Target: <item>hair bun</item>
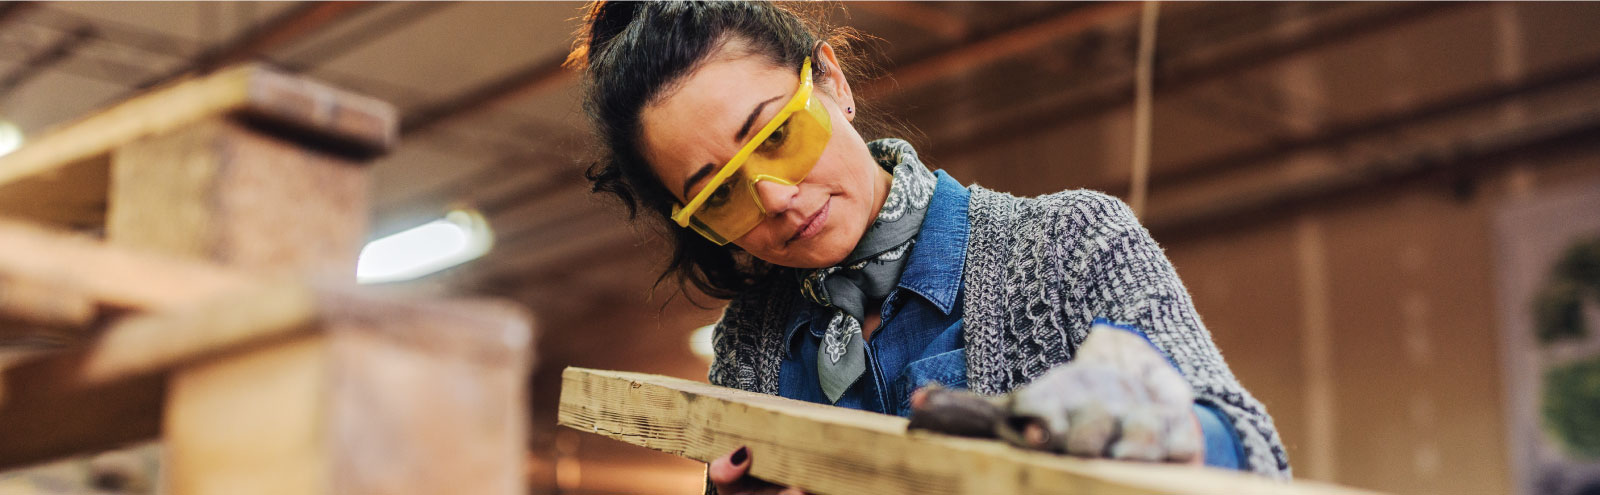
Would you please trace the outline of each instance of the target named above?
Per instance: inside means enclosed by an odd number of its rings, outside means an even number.
[[[587,63],[590,54],[600,52],[631,23],[647,2],[637,1],[602,1],[592,1],[584,7],[583,23],[580,28],[573,47],[564,65],[570,68],[580,69]]]

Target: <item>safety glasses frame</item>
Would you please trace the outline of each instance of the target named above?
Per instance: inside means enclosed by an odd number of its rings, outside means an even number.
[[[671,218],[679,227],[691,227],[692,217],[722,184],[740,170],[760,145],[797,112],[807,109],[813,97],[814,87],[811,71],[811,60],[808,56],[804,61],[800,73],[800,84],[794,96],[715,174],[705,184],[686,205],[674,206]],[[769,181],[787,185],[796,185],[799,181],[763,174],[750,178],[748,185],[752,190],[756,182]],[[700,228],[693,229],[720,245],[728,243],[732,239],[725,239],[719,234],[709,233]],[[753,189],[750,196],[756,198],[755,205],[765,216],[766,210]]]

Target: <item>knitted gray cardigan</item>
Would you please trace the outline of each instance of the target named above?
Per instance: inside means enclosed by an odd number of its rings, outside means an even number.
[[[1177,364],[1200,400],[1216,406],[1228,416],[1241,441],[1247,469],[1272,477],[1289,478],[1291,467],[1267,410],[1234,377],[1198,316],[1186,289],[1160,248],[1124,203],[1104,194],[1076,189],[1034,198],[1021,198],[975,186],[968,187],[970,233],[963,272],[964,322],[968,387],[981,394],[1003,394],[1032,380],[1053,367],[1071,360],[1095,318],[1100,317],[1139,328]],[[712,384],[774,395],[778,394],[782,327],[791,314],[797,284],[782,276],[731,301],[714,331],[715,358],[708,375]]]

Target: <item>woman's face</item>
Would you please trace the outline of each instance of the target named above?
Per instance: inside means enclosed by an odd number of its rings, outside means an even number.
[[[890,175],[877,166],[863,140],[849,123],[854,115],[843,110],[854,106],[830,46],[823,45],[812,64],[826,64],[824,75],[815,81],[815,93],[833,121],[832,133],[820,158],[806,179],[793,186],[767,181],[756,182],[756,193],[768,215],[748,233],[731,242],[755,256],[776,265],[799,268],[821,268],[839,263],[850,253],[877,214],[889,187]],[[683,205],[760,129],[772,119],[799,88],[799,70],[795,67],[775,67],[764,55],[751,54],[743,40],[732,39],[709,57],[700,67],[641,111],[643,151],[656,175]]]

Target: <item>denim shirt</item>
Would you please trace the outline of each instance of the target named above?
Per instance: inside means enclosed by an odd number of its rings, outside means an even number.
[[[882,303],[880,324],[865,344],[867,371],[833,405],[905,417],[910,415],[909,399],[913,390],[935,381],[949,388],[966,389],[966,375],[962,304],[962,280],[968,235],[968,190],[942,170],[936,172],[938,183],[921,230],[897,286]],[[818,378],[817,357],[828,318],[827,310],[796,295],[798,309],[785,326],[786,353],[780,369],[779,396],[828,405]],[[1206,463],[1211,466],[1238,469],[1243,457],[1237,436],[1216,408],[1199,402],[1194,406],[1206,440]]]

